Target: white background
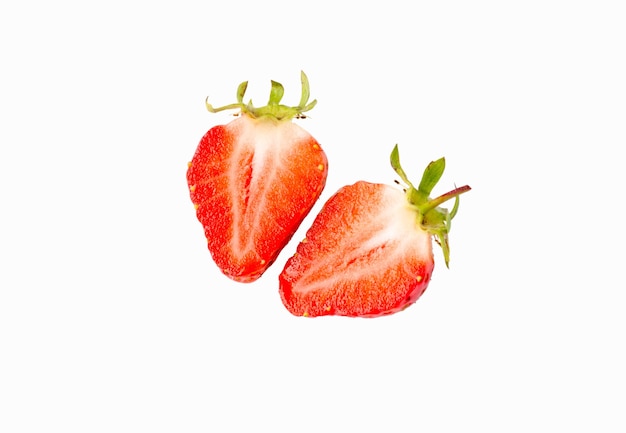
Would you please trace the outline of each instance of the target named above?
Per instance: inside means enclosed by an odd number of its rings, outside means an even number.
[[[524,1],[244,2],[217,1],[4,2],[0,9],[0,198],[0,432],[311,432],[315,431],[484,432],[626,431],[626,412],[623,191],[626,100],[626,17],[619,1]],[[417,303],[402,313],[380,319],[295,318],[279,302],[277,276],[324,201],[341,186],[362,179],[390,184],[396,178],[387,157],[397,142],[406,173],[417,182],[427,162],[445,155],[448,168],[435,194],[469,183],[451,234],[451,264],[446,270],[439,250],[431,286]],[[184,172],[201,136],[212,126],[232,120],[228,113],[209,114],[203,104],[207,95],[216,106],[234,102],[237,84],[249,80],[248,96],[258,105],[266,103],[271,78],[286,86],[284,102],[296,105],[300,96],[299,70],[307,72],[318,106],[300,124],[320,141],[329,159],[329,178],[321,199],[271,269],[259,281],[248,285],[231,282],[212,263],[188,194]]]

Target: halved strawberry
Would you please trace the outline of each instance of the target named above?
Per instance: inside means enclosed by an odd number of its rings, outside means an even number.
[[[215,262],[225,275],[238,282],[252,282],[259,278],[274,261],[319,197],[325,185],[328,167],[327,158],[317,141],[304,129],[292,122],[292,118],[304,118],[303,113],[313,108],[317,101],[309,102],[309,84],[305,74],[301,72],[302,94],[299,106],[291,107],[279,104],[284,92],[282,84],[273,81],[268,106],[257,108],[250,103],[242,103],[248,82],[241,83],[237,91],[237,103],[214,109],[207,101],[206,107],[211,113],[234,108],[241,109],[239,117],[227,124],[213,127],[202,138],[188,167],[187,176],[191,199],[195,206],[197,217],[203,226],[209,250]]]
[[[442,246],[446,267],[449,261],[448,235],[451,220],[457,212],[460,194],[470,190],[469,186],[459,187],[435,199],[428,197],[443,173],[446,164],[443,158],[429,164],[417,189],[410,183],[400,165],[397,145],[391,154],[391,165],[408,187],[403,191],[391,186],[361,181],[342,188],[327,201],[309,229],[304,240],[298,246],[295,255],[289,259],[279,277],[280,295],[284,305],[294,315],[311,317],[327,315],[374,317],[397,312],[414,303],[427,288],[434,268],[432,237]],[[455,197],[455,204],[451,212],[438,206]]]

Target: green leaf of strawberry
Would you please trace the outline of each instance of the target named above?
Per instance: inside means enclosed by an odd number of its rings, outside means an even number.
[[[456,214],[459,204],[459,195],[470,190],[469,186],[459,187],[434,199],[430,199],[430,194],[441,178],[445,169],[445,159],[441,158],[428,164],[417,189],[413,185],[407,178],[400,164],[398,147],[395,145],[391,155],[391,165],[407,186],[407,200],[417,208],[418,213],[417,217],[422,229],[434,236],[442,249],[446,266],[449,266],[449,247],[448,236],[451,226],[451,220]],[[452,198],[456,199],[452,212],[439,206]]]
[[[277,120],[288,120],[294,118],[302,118],[306,117],[303,113],[311,110],[317,103],[317,99],[309,103],[310,89],[308,78],[304,72],[301,72],[301,78],[302,90],[300,103],[296,106],[292,107],[280,104],[284,93],[284,87],[279,83],[272,80],[269,100],[267,105],[262,107],[254,107],[251,100],[247,105],[243,101],[244,96],[247,88],[248,82],[242,82],[237,89],[237,102],[217,108],[214,108],[206,99],[206,106],[209,111],[214,113],[226,110],[239,108],[242,113],[254,118],[268,117]]]
[[[212,258],[225,275],[238,282],[252,282],[259,278],[273,262],[290,239],[321,194],[326,182],[328,167],[327,158],[319,143],[304,129],[291,121],[315,106],[316,101],[309,102],[309,83],[305,74],[301,73],[302,93],[299,105],[292,107],[280,104],[285,88],[279,83],[272,80],[268,105],[259,107],[243,102],[248,82],[241,83],[237,90],[237,102],[216,109],[206,100],[206,108],[213,113],[230,109],[240,109],[240,116],[227,124],[211,128],[202,138],[188,167],[187,178],[191,199],[196,209],[197,218],[202,224]]]
[[[448,235],[451,221],[458,209],[459,195],[470,190],[470,186],[463,186],[433,199],[429,197],[445,170],[444,158],[429,163],[417,188],[410,182],[400,164],[397,145],[391,153],[391,165],[407,187],[403,191],[391,186],[360,181],[342,188],[327,201],[307,232],[306,237],[298,246],[295,255],[289,259],[279,277],[279,290],[283,304],[294,315],[311,317],[327,315],[374,317],[398,312],[413,304],[427,288],[434,268],[432,237],[441,245],[447,266],[449,259]],[[456,204],[451,212],[439,206],[453,198]]]

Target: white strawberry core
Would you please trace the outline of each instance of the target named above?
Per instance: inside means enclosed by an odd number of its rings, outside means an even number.
[[[238,255],[242,258],[251,253],[255,253],[257,249],[254,238],[245,235],[246,231],[253,227],[271,226],[276,221],[262,221],[262,216],[267,215],[264,210],[272,204],[267,202],[271,188],[279,182],[278,178],[288,169],[292,154],[296,152],[300,142],[310,139],[310,134],[298,125],[288,121],[277,121],[269,119],[256,119],[244,115],[229,124],[231,128],[236,128],[237,144],[233,150],[232,159],[234,163],[230,165],[229,178],[233,180],[229,185],[231,197],[245,196],[246,200],[233,202],[233,235],[231,239],[231,249],[234,255]],[[240,176],[242,172],[250,172],[249,183],[244,185]],[[242,168],[239,161],[251,161]],[[290,189],[293,185],[280,185],[285,188]]]

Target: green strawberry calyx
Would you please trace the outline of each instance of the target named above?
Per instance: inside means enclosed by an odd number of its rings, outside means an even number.
[[[297,106],[291,107],[280,103],[284,94],[284,87],[279,83],[272,80],[269,100],[267,105],[262,107],[254,107],[251,100],[247,104],[243,102],[248,83],[247,81],[241,83],[237,90],[237,102],[235,103],[215,108],[208,102],[208,96],[205,102],[207,110],[212,113],[216,113],[224,110],[235,109],[240,109],[242,114],[246,114],[254,118],[260,118],[264,117],[279,120],[288,120],[294,118],[302,118],[307,117],[303,114],[311,109],[316,105],[317,99],[309,102],[310,90],[308,79],[305,73],[301,70],[301,76],[302,90],[300,103]]]
[[[395,145],[390,158],[392,167],[407,186],[405,190],[409,203],[415,208],[418,215],[418,221],[422,229],[431,234],[442,248],[446,266],[449,267],[449,260],[450,252],[448,236],[451,228],[451,222],[458,210],[459,204],[459,196],[472,189],[467,185],[457,188],[435,198],[430,198],[431,192],[440,179],[445,169],[445,158],[441,158],[428,164],[417,188],[410,182],[400,164],[398,146]],[[454,197],[455,202],[451,211],[439,206]]]

